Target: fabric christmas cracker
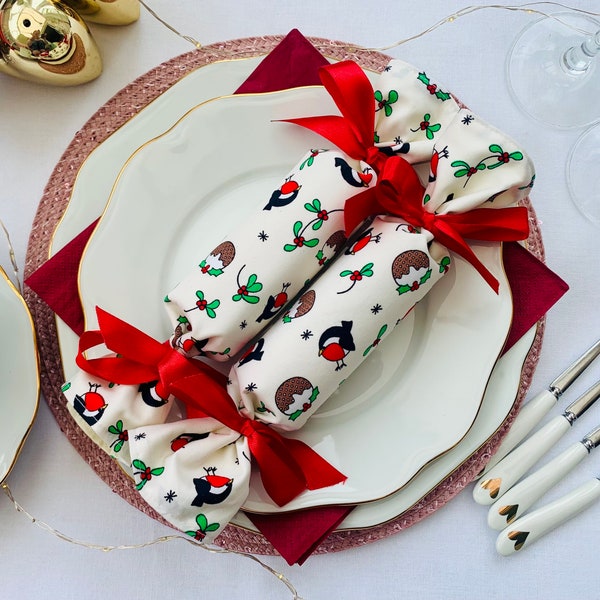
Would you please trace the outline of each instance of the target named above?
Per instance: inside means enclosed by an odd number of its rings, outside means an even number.
[[[290,282],[296,272],[278,261],[269,265],[275,273],[269,292],[283,286],[302,291],[292,303],[280,299],[271,305],[244,301],[239,282],[242,269],[248,294],[260,294],[258,268],[243,269],[257,256],[241,235],[235,238],[235,255],[223,243],[207,255],[191,278],[167,295],[176,333],[162,346],[175,355],[231,356],[252,337],[240,332],[238,319],[253,323],[252,331],[261,335],[234,363],[225,381],[199,372],[167,374],[164,380],[111,383],[101,378],[90,378],[90,365],[82,360],[83,369],[64,387],[75,416],[92,438],[131,470],[142,497],[176,527],[198,538],[213,540],[242,505],[248,492],[253,451],[250,442],[255,430],[281,431],[298,429],[360,364],[438,280],[452,268],[453,252],[470,261],[495,292],[497,282],[472,252],[463,238],[497,241],[527,237],[527,211],[514,205],[526,196],[534,177],[531,162],[514,142],[459,105],[424,74],[399,61],[392,61],[382,74],[375,92],[360,69],[352,63],[339,63],[325,69],[322,78],[344,116],[310,118],[292,121],[322,134],[344,151],[311,152],[302,161],[305,178],[295,199],[279,209],[298,210],[282,221],[281,231],[295,231],[304,209],[318,223],[318,197],[347,196],[334,224],[322,219],[322,237],[311,249],[341,230],[346,236],[353,232],[352,240],[334,248],[337,259],[318,264],[316,253],[306,258],[314,271],[295,265],[301,276]],[[228,270],[235,278],[238,311],[227,330],[194,329],[188,315],[198,316],[197,324],[217,325],[217,319],[205,314],[213,297],[226,297],[225,291],[208,294],[196,282],[231,286],[224,276]],[[343,481],[343,477],[325,462],[327,474],[318,484],[310,480],[307,468],[294,492]],[[342,157],[355,175],[372,175],[356,193],[350,193],[336,158]],[[165,422],[174,395],[186,404],[188,418]],[[94,399],[102,414],[95,421],[81,399],[102,389],[103,400]],[[263,484],[275,473],[265,460],[260,468]],[[282,251],[300,258],[299,246],[287,252],[284,241]],[[324,265],[326,269],[311,285],[305,285]],[[274,205],[261,211],[275,216]],[[309,189],[311,193],[300,201],[300,192]],[[296,177],[292,172],[281,187]],[[333,186],[345,192],[330,194]],[[148,403],[149,393],[157,405]]]

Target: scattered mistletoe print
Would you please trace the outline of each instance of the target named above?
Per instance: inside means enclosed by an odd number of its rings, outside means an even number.
[[[415,291],[431,277],[432,271],[429,265],[429,257],[425,252],[418,250],[408,250],[399,254],[394,260],[392,264],[392,276],[397,286],[397,291],[400,295],[408,292]]]
[[[441,124],[437,123],[433,124],[430,122],[431,116],[428,112],[423,115],[423,120],[419,124],[419,126],[415,129],[411,129],[412,132],[425,131],[425,134],[428,140],[434,139],[434,134],[441,129]]]
[[[355,286],[357,282],[362,281],[366,277],[371,277],[373,274],[373,263],[369,262],[363,266],[360,270],[345,270],[340,273],[340,277],[348,277],[352,283],[348,288],[342,291],[336,292],[339,294],[347,293]]]
[[[215,248],[199,265],[202,273],[217,277],[223,273],[225,268],[233,261],[236,252],[234,244],[229,241],[224,241]]]
[[[351,352],[356,349],[353,337],[351,332],[353,321],[345,321],[341,320],[341,325],[332,326],[326,329],[321,335],[319,341],[319,355],[325,359],[336,364],[335,370],[338,371],[347,366],[343,359]]]
[[[331,211],[324,209],[319,199],[315,198],[311,203],[304,203],[304,210],[316,216],[305,224],[301,221],[296,221],[292,228],[294,237],[292,243],[285,244],[283,248],[287,252],[292,252],[298,248],[305,247],[313,248],[320,242],[317,237],[306,239],[306,232],[309,228],[313,231],[318,231],[333,212],[341,212],[344,209],[335,209]]]
[[[491,144],[488,149],[492,154],[487,156],[480,160],[477,164],[473,166],[462,160],[453,161],[450,165],[456,169],[454,175],[456,178],[467,177],[463,186],[465,188],[471,177],[479,172],[487,170],[495,169],[509,163],[512,160],[517,161],[521,161],[524,156],[520,151],[515,151],[511,153],[504,151],[500,145],[496,144]]]
[[[198,541],[200,541],[204,539],[207,533],[215,531],[219,529],[220,525],[219,523],[209,523],[205,515],[201,513],[196,516],[196,523],[198,527],[196,530],[189,530],[184,533],[189,536],[193,538]]]
[[[523,190],[533,188],[535,181],[536,175],[534,174],[531,179],[529,183],[529,184],[526,185],[518,188],[519,190]]]
[[[383,93],[379,90],[374,91],[374,96],[377,103],[377,107],[375,111],[376,112],[383,110],[386,117],[390,117],[393,112],[392,104],[398,101],[399,95],[397,91],[393,89],[389,91],[387,98],[384,99]]]
[[[439,264],[439,270],[440,274],[444,274],[448,272],[451,262],[450,256],[446,256],[441,259],[441,260]]]
[[[320,153],[328,151],[323,149],[321,150],[316,149],[312,149],[311,148],[309,157],[302,162],[299,167],[299,170],[303,170],[305,167],[309,167],[313,165],[315,159]]]
[[[294,201],[297,197],[302,186],[292,179],[291,175],[278,190],[273,191],[269,201],[263,210],[270,210],[275,207],[278,208],[285,207]]]
[[[416,78],[423,83],[428,91],[431,95],[435,95],[440,101],[445,101],[451,98],[450,94],[439,89],[437,84],[432,83],[428,77],[425,72],[420,72]]]
[[[285,380],[277,389],[275,395],[275,403],[278,409],[284,414],[288,416],[289,420],[295,421],[299,417],[305,412],[309,410],[319,394],[319,389],[315,386],[306,378],[297,376]]]
[[[155,476],[159,476],[164,472],[165,468],[163,467],[152,468],[147,466],[143,461],[135,458],[132,462],[134,468],[139,469],[132,474],[135,476],[139,476],[140,480],[136,485],[136,490],[140,490]]]
[[[274,415],[275,413],[268,408],[264,403],[263,401],[260,401],[258,406],[255,407],[255,411],[260,414],[266,414],[268,413]]]
[[[256,274],[251,274],[248,278],[245,284],[242,284],[240,280],[240,276],[246,265],[243,265],[237,275],[236,281],[237,279],[238,291],[232,296],[232,300],[236,302],[243,300],[250,304],[255,304],[259,302],[259,298],[256,294],[263,289],[263,285],[259,282]]]
[[[110,446],[114,451],[116,453],[120,452],[124,445],[128,440],[128,431],[123,429],[123,421],[119,419],[115,424],[108,427],[108,432],[112,434],[117,436]]]
[[[190,312],[194,310],[199,310],[204,312],[209,318],[214,319],[216,316],[216,310],[220,305],[220,300],[216,299],[209,302],[206,299],[204,293],[200,289],[195,292],[197,299],[194,307],[185,310],[184,312]]]
[[[367,347],[363,353],[363,357],[366,357],[373,348],[377,347],[377,346],[380,342],[388,328],[387,324],[384,324],[380,329],[374,341]]]

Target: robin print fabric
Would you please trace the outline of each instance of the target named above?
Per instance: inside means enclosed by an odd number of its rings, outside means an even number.
[[[310,151],[284,179],[279,189],[264,195],[251,226],[233,234],[199,258],[198,268],[168,294],[165,306],[172,319],[174,334],[164,344],[169,351],[194,363],[210,363],[213,358],[231,361],[221,387],[160,382],[116,382],[80,370],[62,389],[80,426],[130,472],[143,498],[177,528],[198,539],[213,540],[243,504],[254,476],[252,466],[263,454],[256,437],[267,436],[293,459],[296,448],[286,446],[285,431],[298,430],[341,385],[352,385],[352,373],[381,342],[383,352],[387,335],[452,267],[456,254],[468,259],[490,285],[489,293],[494,294],[494,279],[470,252],[467,239],[491,240],[522,239],[527,236],[527,211],[514,208],[534,184],[533,165],[519,145],[466,109],[460,108],[446,89],[404,62],[393,60],[369,93],[374,101],[367,117],[375,138],[363,144],[366,152]],[[329,464],[302,469],[274,456],[271,468],[265,462],[259,469],[264,484],[279,468],[299,485],[294,493],[315,488],[310,472],[328,473],[316,486],[341,483],[344,478]],[[215,393],[241,421],[188,412],[180,408],[173,390],[199,397],[207,410]],[[332,137],[352,138],[356,128],[345,121],[334,120]],[[348,213],[366,215],[357,228],[348,228]],[[265,240],[253,232],[265,232]]]

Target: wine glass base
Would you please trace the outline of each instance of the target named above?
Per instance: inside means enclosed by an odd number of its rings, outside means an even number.
[[[508,87],[513,98],[522,111],[539,121],[560,128],[573,128],[588,125],[600,119],[600,109],[597,96],[600,85],[600,65],[594,60],[585,73],[572,74],[561,64],[564,54],[569,48],[580,45],[588,37],[600,29],[600,22],[578,13],[559,13],[534,22],[523,29],[515,41],[508,55],[506,65]],[[573,28],[587,32],[587,36]]]
[[[600,187],[600,124],[596,124],[581,135],[572,148],[568,157],[566,171],[567,185],[573,201],[582,214],[595,225],[600,226],[600,200],[598,194]]]

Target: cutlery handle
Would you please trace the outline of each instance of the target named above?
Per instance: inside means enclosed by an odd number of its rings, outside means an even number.
[[[489,462],[479,475],[479,477],[484,475],[513,449],[534,429],[557,402],[557,396],[550,389],[546,389],[535,396],[530,400],[524,404],[514,421],[508,433]]]
[[[510,453],[488,472],[485,478],[478,482],[473,491],[474,500],[480,504],[489,505],[499,498],[509,489],[569,430],[570,422],[562,415],[558,415],[550,421]]]
[[[581,512],[600,498],[600,480],[594,479],[587,482],[561,498],[543,507],[524,516],[500,533],[496,542],[496,548],[499,554],[506,556],[527,547],[540,538],[560,525]]]
[[[522,516],[527,510],[531,506],[549,490],[555,485],[581,461],[588,455],[589,451],[583,443],[576,442],[561,454],[511,488],[498,500],[491,507],[488,514],[488,525],[493,529],[501,530]]]

